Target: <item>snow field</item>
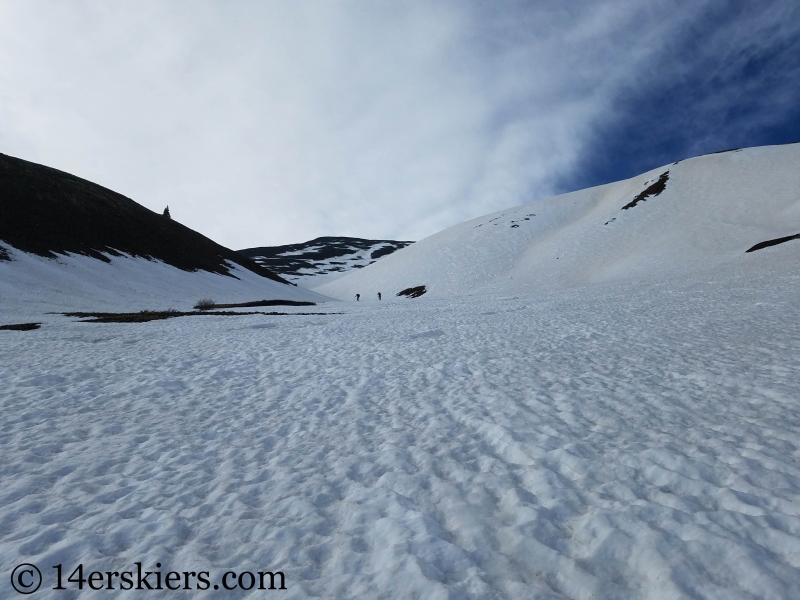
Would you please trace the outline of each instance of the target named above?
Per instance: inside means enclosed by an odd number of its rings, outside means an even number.
[[[19,562],[37,563],[46,575],[51,564],[77,565],[98,571],[130,569],[136,561],[172,570],[282,570],[289,589],[273,595],[288,598],[516,598],[569,599],[800,598],[800,387],[800,277],[792,270],[768,267],[778,248],[763,251],[761,274],[731,272],[722,276],[533,293],[328,304],[324,309],[345,314],[320,316],[189,317],[139,324],[86,324],[55,316],[37,332],[0,332],[0,570],[7,574]],[[201,594],[208,598],[265,597],[263,592],[220,591]],[[77,598],[78,593],[41,590],[35,598]],[[14,597],[6,574],[0,580],[0,598]],[[84,592],[80,598],[109,598],[110,591]],[[174,597],[177,592],[141,592],[148,597]]]

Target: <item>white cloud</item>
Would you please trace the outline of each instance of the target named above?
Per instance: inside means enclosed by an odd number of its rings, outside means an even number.
[[[233,248],[296,242],[322,235],[416,239],[466,219],[553,193],[555,182],[573,167],[591,124],[608,116],[615,93],[641,76],[674,33],[702,9],[702,3],[581,2],[499,3],[432,2],[151,2],[13,0],[0,5],[0,151],[59,168],[114,189],[157,211],[169,204],[175,219]]]

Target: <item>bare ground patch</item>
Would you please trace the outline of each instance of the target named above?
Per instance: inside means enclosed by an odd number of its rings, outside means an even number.
[[[225,311],[216,312],[200,311],[176,311],[172,310],[162,311],[146,311],[126,313],[82,312],[59,313],[67,316],[76,317],[87,323],[141,323],[156,320],[160,320],[188,316],[238,316],[253,315],[282,316],[325,315],[342,313],[295,313],[255,311],[247,312]]]
[[[205,311],[218,309],[237,308],[264,307],[269,306],[315,306],[316,302],[304,301],[280,300],[263,300],[240,303],[219,304],[213,301],[205,299],[198,302],[193,308]]]
[[[764,241],[757,244],[748,249],[746,252],[747,253],[784,243],[796,239],[800,239],[800,234],[795,234],[797,235],[788,236],[771,240]]]
[[[33,323],[24,323],[14,324],[0,325],[0,330],[11,330],[26,331],[39,329],[42,323],[35,322]]]

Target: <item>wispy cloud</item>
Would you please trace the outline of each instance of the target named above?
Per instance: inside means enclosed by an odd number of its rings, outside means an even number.
[[[664,90],[684,88],[700,95],[686,100],[702,115],[715,114],[742,94],[752,98],[758,85],[771,85],[770,102],[753,105],[752,128],[759,131],[792,109],[792,98],[774,64],[796,67],[787,56],[797,38],[797,12],[790,2],[766,2],[757,10],[734,2],[718,15],[720,3],[613,0],[594,2],[321,2],[285,3],[201,1],[183,2],[33,1],[0,4],[0,151],[60,168],[115,189],[158,211],[170,203],[174,218],[233,248],[295,242],[323,234],[416,239],[480,214],[545,196],[580,182],[603,165],[590,157],[607,132],[630,136],[637,109],[625,98],[637,98],[652,108]],[[709,134],[697,129],[680,148],[705,147],[686,145]],[[648,153],[642,137],[630,164]],[[706,82],[708,91],[699,93],[694,82]],[[683,126],[681,110],[670,116]],[[724,25],[711,26],[715,14]]]

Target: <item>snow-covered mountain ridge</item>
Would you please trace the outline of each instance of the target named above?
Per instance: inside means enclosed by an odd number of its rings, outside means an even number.
[[[737,150],[680,161],[627,180],[579,191],[507,209],[457,225],[418,242],[370,266],[312,289],[330,296],[349,299],[357,292],[369,296],[379,291],[393,295],[405,289],[425,285],[428,294],[443,295],[484,292],[530,291],[674,276],[753,261],[747,251],[759,243],[800,233],[800,144]],[[800,241],[789,241],[762,251],[800,256]]]
[[[354,269],[363,268],[379,259],[413,243],[409,241],[381,240],[372,240],[348,237],[321,237],[302,243],[270,247],[259,247],[240,250],[240,254],[277,273],[288,280],[304,285],[312,285],[330,281]]]

